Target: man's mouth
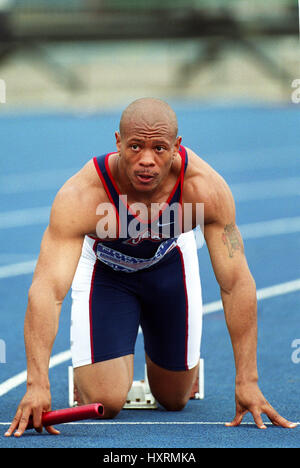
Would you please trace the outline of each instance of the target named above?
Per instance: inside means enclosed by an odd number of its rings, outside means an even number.
[[[137,173],[136,176],[138,180],[142,183],[146,184],[151,182],[154,178],[154,175],[153,175],[146,173]]]

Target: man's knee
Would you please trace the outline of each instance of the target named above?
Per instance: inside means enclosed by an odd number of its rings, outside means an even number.
[[[104,412],[103,419],[112,419],[116,417],[122,409],[126,401],[126,395],[114,393],[115,394],[105,396],[97,393],[98,392],[87,392],[81,395],[81,404],[101,403],[104,407]]]
[[[74,374],[75,388],[78,394],[80,405],[84,404],[101,403],[104,407],[104,418],[109,419],[116,417],[123,407],[126,401],[133,377],[133,355],[122,357],[76,368]]]
[[[172,397],[170,396],[166,398],[160,397],[159,396],[156,398],[161,405],[168,411],[182,411],[185,407],[189,399],[188,397],[174,396]]]
[[[146,355],[149,384],[152,392],[157,401],[168,411],[180,411],[184,409],[190,398],[192,387],[196,380],[198,371],[198,365],[191,369],[186,371],[171,371],[161,367],[156,364]]]

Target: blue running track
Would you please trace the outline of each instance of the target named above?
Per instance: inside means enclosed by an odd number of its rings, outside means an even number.
[[[233,419],[235,412],[233,354],[222,310],[217,306],[206,307],[204,319],[201,353],[205,361],[205,400],[190,401],[182,412],[169,413],[162,409],[143,411],[123,410],[114,421],[90,421],[60,426],[61,435],[57,437],[29,431],[20,439],[3,437],[26,387],[22,372],[26,369],[23,335],[23,323],[33,266],[38,254],[42,234],[47,224],[48,213],[56,192],[63,182],[93,156],[115,149],[114,132],[118,128],[119,112],[113,112],[102,115],[1,115],[0,120],[0,136],[1,148],[0,173],[0,350],[0,447],[92,447],[118,448],[270,447],[300,447],[300,427],[292,430],[269,426],[264,431],[256,428],[248,414],[239,428],[226,428],[224,423]],[[300,210],[300,114],[297,106],[275,107],[226,107],[195,105],[191,108],[175,104],[184,145],[190,147],[222,174],[231,187],[236,200],[238,222],[244,237],[247,258],[259,291],[274,286],[266,298],[260,298],[258,307],[259,339],[258,347],[260,386],[266,397],[281,415],[294,422],[300,421]],[[68,407],[67,368],[70,363],[69,352],[70,295],[63,305],[59,332],[51,355],[61,361],[50,370],[53,409]],[[220,299],[217,282],[214,277],[206,246],[198,251],[204,302],[206,306]],[[136,346],[135,379],[143,378],[143,341],[140,334]]]

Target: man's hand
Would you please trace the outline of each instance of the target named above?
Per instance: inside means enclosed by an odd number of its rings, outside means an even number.
[[[272,423],[272,424],[286,428],[293,428],[297,426],[297,424],[291,422],[280,416],[265,398],[256,383],[252,383],[248,384],[237,384],[235,397],[236,401],[236,415],[232,422],[225,424],[229,427],[234,427],[240,425],[246,413],[250,412],[251,413],[258,428],[262,429],[266,429],[266,425],[262,422],[261,413],[266,414]]]
[[[37,432],[41,433],[43,429],[42,422],[42,413],[51,410],[51,398],[50,391],[43,389],[40,387],[30,387],[27,391],[20,404],[11,425],[5,435],[5,436],[10,437],[16,429],[14,436],[19,437],[24,433],[28,424],[29,418],[32,414],[34,427]],[[48,426],[46,429],[48,433],[55,435],[61,433],[52,426]]]

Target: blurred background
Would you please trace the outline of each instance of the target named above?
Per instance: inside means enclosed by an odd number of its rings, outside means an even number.
[[[194,103],[194,102],[291,103],[291,82],[300,75],[299,64],[299,25],[297,0],[12,0],[0,0],[0,78],[6,82],[6,105],[0,107],[0,113],[18,109],[31,111],[42,109],[60,111],[98,112],[121,108],[134,99],[143,96],[154,96],[177,102]]]

